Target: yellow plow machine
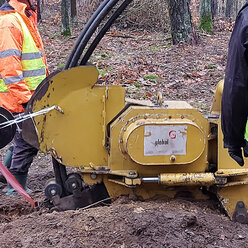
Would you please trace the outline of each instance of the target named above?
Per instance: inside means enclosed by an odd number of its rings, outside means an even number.
[[[35,113],[43,109],[52,108],[49,112],[24,121],[23,126],[23,135],[25,140],[45,153],[52,154],[55,174],[55,179],[48,182],[46,186],[45,193],[53,206],[60,210],[73,209],[97,204],[122,195],[128,195],[135,196],[139,199],[150,199],[162,197],[173,197],[184,195],[197,199],[206,199],[209,193],[216,195],[228,215],[232,220],[243,223],[248,223],[248,162],[241,168],[229,156],[227,150],[223,148],[223,140],[220,122],[222,82],[218,84],[210,114],[206,117],[187,103],[182,101],[166,101],[161,104],[161,100],[156,104],[139,101],[125,101],[125,91],[121,86],[109,85],[97,85],[98,71],[94,66],[88,65],[87,61],[99,42],[111,25],[132,0],[105,0],[93,15],[80,34],[66,65],[63,71],[53,74],[43,81],[37,89],[27,107],[26,114]],[[98,32],[93,40],[89,41],[102,19],[110,13],[110,17]],[[66,167],[74,168],[73,172],[68,175]]]

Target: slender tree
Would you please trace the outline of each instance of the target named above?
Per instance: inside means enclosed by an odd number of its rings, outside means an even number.
[[[227,18],[231,18],[232,14],[232,13],[234,10],[235,5],[235,1],[233,0],[226,0],[226,13],[225,14]]]
[[[225,17],[231,20],[235,20],[237,14],[242,7],[247,1],[248,0],[217,0],[218,4],[218,7],[217,12],[218,16]]]
[[[211,0],[211,9],[212,15],[212,19],[213,21],[218,12],[218,0]]]
[[[45,4],[44,0],[41,0],[40,6],[41,12],[44,10],[44,6]]]
[[[173,43],[174,44],[176,44],[182,42],[192,43],[196,43],[196,36],[194,31],[194,27],[193,27],[191,14],[189,6],[189,0],[168,0],[169,10],[169,14],[171,22],[171,32]]]
[[[62,27],[61,34],[65,36],[69,36],[71,35],[70,22],[69,14],[70,10],[70,4],[69,0],[62,0],[61,3],[61,11]]]
[[[71,20],[72,24],[77,25],[77,6],[76,2],[78,1],[74,0],[71,0]]]
[[[41,15],[41,4],[40,0],[37,0],[37,18],[38,22],[42,22]]]
[[[209,33],[212,33],[213,31],[212,10],[211,12],[211,0],[200,0],[200,22],[199,29],[203,30]]]

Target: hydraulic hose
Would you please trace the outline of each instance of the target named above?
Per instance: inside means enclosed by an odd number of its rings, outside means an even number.
[[[82,59],[80,63],[80,65],[85,65],[95,49],[98,44],[114,22],[121,14],[131,2],[133,0],[125,0],[118,8],[109,19],[104,26],[97,35],[86,52]]]
[[[91,25],[86,25],[86,26],[83,31],[84,35],[82,35],[82,38],[77,42],[78,44],[79,45],[75,46],[75,51],[71,57],[70,62],[67,63],[65,67],[65,69],[71,68],[77,66],[79,60],[81,55],[89,40],[94,33],[97,28],[101,22],[115,5],[116,5],[119,0],[109,0],[96,17],[91,24]],[[89,26],[87,30],[86,27],[88,26]]]
[[[82,38],[83,38],[86,32],[89,28],[95,19],[97,17],[104,7],[110,0],[106,0],[102,2],[97,9],[90,18],[86,24],[84,28],[79,35],[74,45],[71,53],[65,66],[65,69],[68,69],[72,59]]]

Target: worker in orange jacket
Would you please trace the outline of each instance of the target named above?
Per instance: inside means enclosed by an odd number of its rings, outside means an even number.
[[[30,99],[34,91],[41,82],[48,74],[47,64],[42,41],[37,28],[36,0],[8,0],[0,8],[0,94],[0,106],[4,107],[14,114],[23,113],[26,105]],[[25,189],[26,185],[28,170],[34,157],[37,153],[37,149],[31,146],[23,140],[21,130],[21,124],[17,127],[17,132],[14,138],[14,145],[12,161],[10,167],[10,171]],[[13,194],[14,190],[9,184],[7,194]]]

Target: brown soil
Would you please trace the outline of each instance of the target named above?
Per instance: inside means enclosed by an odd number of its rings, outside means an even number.
[[[191,199],[178,199],[159,201],[134,201],[125,197],[117,198],[111,205],[101,207],[62,212],[52,212],[44,207],[43,203],[44,197],[43,189],[47,180],[53,176],[51,161],[50,157],[40,153],[36,158],[29,172],[28,186],[34,191],[31,195],[39,205],[39,209],[33,209],[22,197],[16,196],[10,197],[5,195],[5,184],[0,184],[0,195],[1,199],[0,208],[0,248],[21,247],[25,248],[40,247],[122,247],[159,247],[176,248],[181,247],[200,248],[248,247],[248,226],[232,222],[218,209],[218,202],[214,200],[198,202]],[[210,107],[215,87],[218,81],[223,78],[226,59],[228,39],[230,35],[230,31],[216,30],[215,35],[201,35],[198,46],[177,45],[173,46],[168,38],[168,34],[113,29],[103,40],[92,58],[92,62],[96,64],[102,73],[99,83],[110,83],[123,85],[126,89],[129,97],[154,100],[156,91],[161,91],[166,99],[175,99],[186,100],[202,112],[207,113]],[[48,21],[44,21],[40,28],[46,48],[49,66],[51,71],[63,66],[75,40],[73,37],[68,39],[59,36],[59,28]],[[152,78],[144,76],[154,74],[158,77]],[[76,37],[80,28],[73,30]],[[3,155],[7,148],[1,150]]]
[[[248,247],[247,242],[248,226],[232,222],[225,216],[216,209],[209,205],[209,202],[193,202],[181,199],[162,201],[156,201],[136,202],[124,197],[118,199],[109,206],[99,207],[85,210],[81,209],[75,211],[57,212],[49,212],[42,208],[38,211],[32,211],[28,204],[18,197],[10,198],[2,195],[3,203],[0,207],[0,229],[1,235],[0,239],[1,247],[69,247],[73,248],[78,247],[187,247],[205,247],[209,248],[220,247]],[[32,194],[37,200],[37,195]]]

